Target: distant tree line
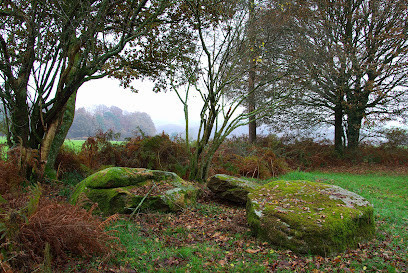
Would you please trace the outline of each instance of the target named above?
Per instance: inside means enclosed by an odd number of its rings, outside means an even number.
[[[94,135],[98,130],[103,132],[111,130],[115,133],[119,133],[120,135],[119,139],[124,139],[140,134],[151,136],[156,134],[156,128],[151,118],[147,113],[141,112],[127,112],[115,106],[108,107],[104,105],[97,105],[94,111],[89,111],[83,107],[76,110],[74,120],[66,138],[75,139],[86,138]]]

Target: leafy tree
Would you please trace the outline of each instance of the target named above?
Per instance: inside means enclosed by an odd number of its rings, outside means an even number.
[[[183,27],[182,19],[184,12],[182,3],[178,4],[174,1],[166,0],[131,0],[119,1],[103,0],[81,1],[41,0],[25,1],[0,1],[0,96],[6,107],[9,120],[11,140],[15,146],[18,142],[25,149],[38,149],[43,170],[53,144],[58,150],[73,119],[76,92],[84,82],[110,76],[120,78],[124,87],[129,87],[132,80],[143,76],[158,77],[161,69],[166,68],[169,61],[174,63],[173,52],[181,55],[184,50],[188,51],[188,43],[184,40],[176,46],[179,37],[189,36]],[[55,137],[60,134],[58,141],[54,143]]]
[[[335,149],[341,152],[345,141],[350,150],[356,148],[359,142],[361,125],[365,121],[389,118],[401,114],[406,108],[406,93],[408,81],[408,45],[407,41],[408,15],[406,1],[364,0],[344,0],[340,1],[322,0],[315,1],[292,1],[293,22],[297,27],[297,34],[292,38],[296,47],[290,55],[297,68],[293,74],[288,78],[292,83],[292,87],[300,91],[294,98],[296,113],[313,114],[315,123],[330,122],[335,128]]]

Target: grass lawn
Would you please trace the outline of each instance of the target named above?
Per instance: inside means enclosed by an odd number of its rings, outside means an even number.
[[[94,265],[88,263],[82,268],[96,267],[114,272],[334,272],[408,272],[408,176],[363,175],[292,172],[279,179],[294,179],[317,181],[338,185],[366,197],[374,206],[377,226],[376,236],[372,241],[361,243],[359,247],[330,257],[299,255],[285,249],[280,249],[258,240],[251,235],[245,220],[245,209],[215,202],[208,196],[201,199],[197,206],[178,214],[170,213],[141,213],[131,220],[125,216],[112,227],[117,233],[123,247],[108,263],[101,267],[101,261],[94,259]]]

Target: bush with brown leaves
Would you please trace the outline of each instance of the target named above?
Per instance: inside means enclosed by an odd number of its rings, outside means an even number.
[[[71,149],[69,149],[63,146],[60,150],[57,156],[54,168],[57,170],[57,175],[62,176],[67,173],[83,173],[79,156]]]
[[[16,163],[12,160],[11,159],[5,160],[0,159],[0,195],[8,193],[10,193],[10,191],[17,190],[25,180],[20,174],[19,169]]]
[[[67,203],[57,203],[56,201],[42,200],[37,209],[20,228],[16,240],[21,248],[33,262],[40,263],[44,260],[44,251],[47,243],[49,245],[51,256],[54,262],[62,262],[66,260],[70,254],[78,255],[88,257],[95,255],[101,255],[110,253],[112,247],[116,245],[116,239],[110,232],[104,231],[107,224],[115,220],[118,216],[114,215],[103,221],[92,215],[92,209],[87,211],[80,207],[71,205]]]

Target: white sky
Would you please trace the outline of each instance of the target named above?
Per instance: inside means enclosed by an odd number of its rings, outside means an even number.
[[[84,83],[78,91],[76,104],[76,108],[84,107],[89,109],[93,106],[103,104],[109,107],[113,105],[130,112],[145,112],[150,115],[155,125],[158,126],[166,124],[175,124],[184,126],[185,123],[184,118],[183,106],[174,92],[160,93],[155,93],[152,91],[153,87],[153,83],[146,81],[134,81],[134,87],[140,92],[134,93],[127,89],[125,89],[119,85],[119,81],[113,79],[105,78],[104,79],[94,80]],[[199,114],[200,108],[199,100],[193,100],[190,104],[189,110],[190,112],[190,124],[196,124],[199,120]]]

